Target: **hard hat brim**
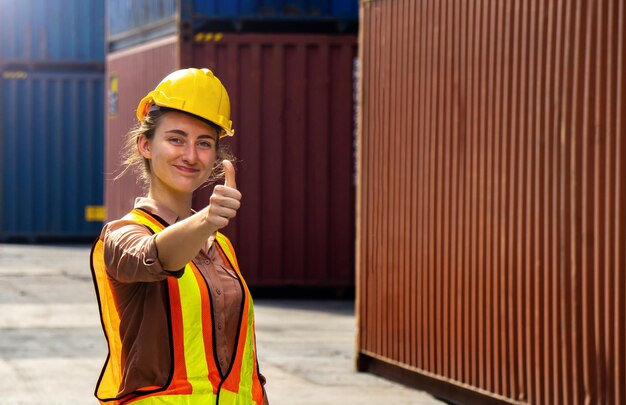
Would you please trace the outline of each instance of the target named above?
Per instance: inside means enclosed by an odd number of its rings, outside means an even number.
[[[203,116],[184,109],[184,101],[168,99],[164,102],[162,101],[163,95],[156,95],[156,91],[152,91],[142,99],[139,104],[136,111],[136,116],[139,121],[143,122],[147,116],[152,106],[155,105],[162,107],[169,108],[190,114],[211,122],[221,128],[221,132],[218,138],[222,138],[226,136],[234,136],[234,130],[231,128],[232,122],[221,116],[216,119],[211,119],[211,117],[205,117]]]

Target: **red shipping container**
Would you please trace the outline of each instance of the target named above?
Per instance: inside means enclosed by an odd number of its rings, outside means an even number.
[[[120,171],[122,157],[121,152],[126,140],[126,133],[137,124],[135,113],[139,100],[155,87],[158,82],[170,72],[177,69],[179,65],[177,61],[178,37],[172,36],[166,38],[129,49],[107,55],[106,62],[108,87],[107,113],[105,143],[105,201],[107,221],[119,218],[126,214],[133,206],[135,197],[143,194],[141,185],[137,183],[135,173],[128,173],[119,179],[115,180]]]
[[[225,35],[221,41],[196,42],[193,47],[194,65],[212,68],[229,91],[233,108],[232,119],[236,134],[230,143],[239,162],[236,182],[245,197],[235,222],[225,231],[234,241],[238,250],[242,267],[248,271],[247,281],[254,285],[354,286],[354,161],[353,64],[357,54],[356,36]],[[197,209],[206,206],[212,189],[206,188],[198,192],[194,202]]]
[[[209,67],[222,81],[230,94],[235,137],[225,140],[238,159],[237,183],[244,196],[237,218],[224,231],[234,243],[249,285],[258,286],[352,287],[354,283],[354,65],[357,55],[357,36],[245,34],[199,34],[194,41],[180,47],[180,63],[174,67],[176,49],[148,48],[159,54],[151,56],[146,49],[141,55],[132,53],[135,48],[126,51],[127,71],[137,75],[131,95],[126,93],[119,73],[119,111],[115,127],[110,124],[107,135],[121,138],[133,124],[135,104],[168,72],[180,66]],[[110,218],[118,217],[128,210],[139,190],[123,179],[123,185],[107,187],[107,207]],[[194,199],[194,208],[199,209],[207,204],[213,187],[207,187],[198,191]],[[107,163],[118,164],[109,156],[119,156],[120,140],[108,143]],[[169,51],[169,60],[156,63],[151,61],[162,56]],[[117,58],[114,63],[121,67],[124,58]]]
[[[395,378],[456,404],[626,404],[626,127],[626,3],[613,1],[455,1],[392,1],[361,2],[361,86],[357,222],[357,356],[359,369]]]

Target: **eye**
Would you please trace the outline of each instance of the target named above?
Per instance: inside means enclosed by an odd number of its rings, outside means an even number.
[[[177,137],[172,137],[168,139],[168,143],[169,142],[175,145],[182,145],[184,142],[181,138]]]
[[[198,143],[198,147],[200,147],[202,149],[212,149],[213,147],[213,143],[210,141],[201,141],[199,142]]]

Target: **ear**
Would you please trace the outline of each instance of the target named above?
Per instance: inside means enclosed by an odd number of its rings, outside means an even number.
[[[137,140],[137,147],[139,152],[143,157],[147,159],[151,159],[150,144],[150,140],[147,139],[145,135],[141,135]]]

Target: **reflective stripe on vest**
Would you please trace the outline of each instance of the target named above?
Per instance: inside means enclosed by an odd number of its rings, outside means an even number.
[[[224,235],[217,233],[216,244],[224,253],[237,273],[242,286],[244,301],[235,351],[227,374],[222,378],[213,349],[213,333],[210,295],[206,282],[193,262],[188,263],[181,278],[167,277],[170,305],[170,323],[172,350],[172,371],[169,383],[164,387],[144,387],[122,398],[118,397],[123,370],[120,358],[122,351],[119,329],[120,322],[103,259],[103,243],[99,239],[94,245],[91,256],[92,272],[99,302],[102,323],[109,346],[109,353],[96,388],[96,397],[104,404],[195,404],[250,405],[262,403],[263,393],[258,374],[254,326],[253,303],[248,289],[241,275],[234,251],[230,242]],[[123,218],[143,224],[156,233],[166,226],[145,211],[135,209]]]

